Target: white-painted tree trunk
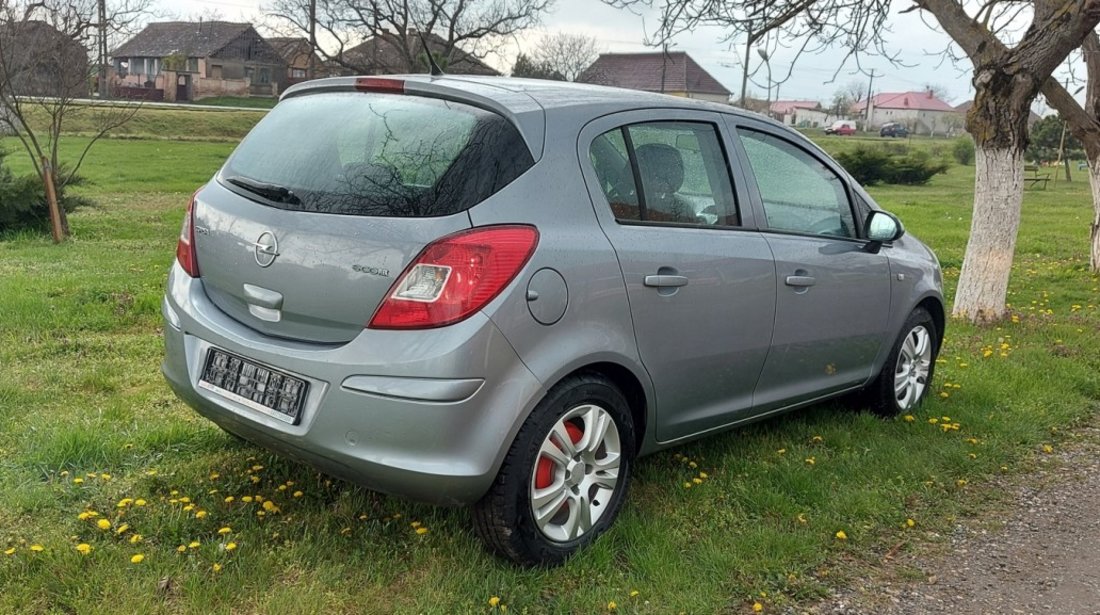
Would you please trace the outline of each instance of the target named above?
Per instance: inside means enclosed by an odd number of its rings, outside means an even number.
[[[954,303],[952,314],[977,323],[992,322],[1004,317],[1007,291],[1019,225],[1023,192],[1023,151],[1018,149],[986,148],[979,146],[976,150],[975,164],[976,174],[972,224]]]
[[[1092,223],[1090,229],[1090,270],[1096,273],[1100,273],[1100,159],[1089,160],[1090,181],[1092,192],[1094,214]]]

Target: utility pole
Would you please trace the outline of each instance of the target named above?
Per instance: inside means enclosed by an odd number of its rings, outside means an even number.
[[[310,52],[307,73],[307,79],[311,80],[315,78],[315,60],[317,48],[316,35],[316,0],[310,0],[309,5],[309,36]]]
[[[869,81],[867,99],[865,106],[865,119],[864,132],[868,132],[870,129],[870,123],[872,108],[872,103],[873,81],[876,75],[873,68],[869,76]]]
[[[107,61],[108,63],[107,38],[107,21],[106,0],[98,0],[98,39],[97,43],[98,59],[98,94],[100,99],[107,99],[109,95]]]

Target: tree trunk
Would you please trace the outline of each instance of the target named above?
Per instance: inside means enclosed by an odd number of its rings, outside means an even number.
[[[979,146],[976,151],[975,197],[971,229],[953,308],[953,317],[963,317],[975,323],[989,323],[1004,317],[1007,291],[1019,225],[1022,200],[1023,150],[1012,148],[990,148]]]
[[[1089,161],[1089,171],[1093,202],[1093,219],[1090,228],[1090,270],[1095,273],[1100,273],[1100,158],[1092,157]]]

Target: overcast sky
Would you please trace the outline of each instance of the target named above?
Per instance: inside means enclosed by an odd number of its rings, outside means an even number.
[[[941,86],[947,93],[947,101],[956,104],[970,98],[969,65],[958,69],[948,64],[941,64],[938,56],[931,55],[946,48],[949,39],[925,25],[916,14],[894,15],[888,39],[906,66],[898,67],[881,58],[865,58],[862,63],[865,70],[875,70],[874,92],[919,90],[929,83]],[[526,34],[498,55],[486,60],[507,75],[518,49],[532,47],[542,33],[562,31],[587,34],[596,37],[604,51],[622,52],[652,50],[644,45],[646,29],[654,24],[654,19],[609,7],[599,0],[557,0],[555,10],[544,17],[542,27]],[[779,87],[778,98],[830,101],[837,90],[853,81],[868,82],[867,75],[854,73],[855,65],[849,65],[831,80],[844,55],[843,50],[838,49],[800,58],[790,79]],[[741,72],[737,51],[720,42],[721,29],[701,29],[691,34],[678,37],[672,48],[685,51],[736,95],[740,94]],[[216,10],[227,20],[263,23],[261,8],[265,0],[161,0],[162,11],[185,18]],[[774,79],[787,74],[794,52],[779,49],[770,60]],[[766,71],[762,70],[755,76],[761,86],[750,85],[750,91],[762,98],[766,95]],[[753,69],[762,60],[753,57]]]

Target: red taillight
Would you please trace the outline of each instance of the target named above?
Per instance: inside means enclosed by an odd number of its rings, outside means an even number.
[[[194,211],[195,197],[194,194],[188,204],[178,241],[176,254],[178,262],[188,275],[194,278],[199,277],[199,272],[195,245],[194,222]]]
[[[495,226],[462,231],[429,244],[401,275],[375,313],[367,327],[377,329],[414,329],[440,327],[461,321],[482,308],[498,295],[516,276],[534,252],[539,236],[536,228],[528,226]]]
[[[403,94],[405,89],[405,82],[399,79],[367,77],[356,78],[355,87],[358,91]]]

